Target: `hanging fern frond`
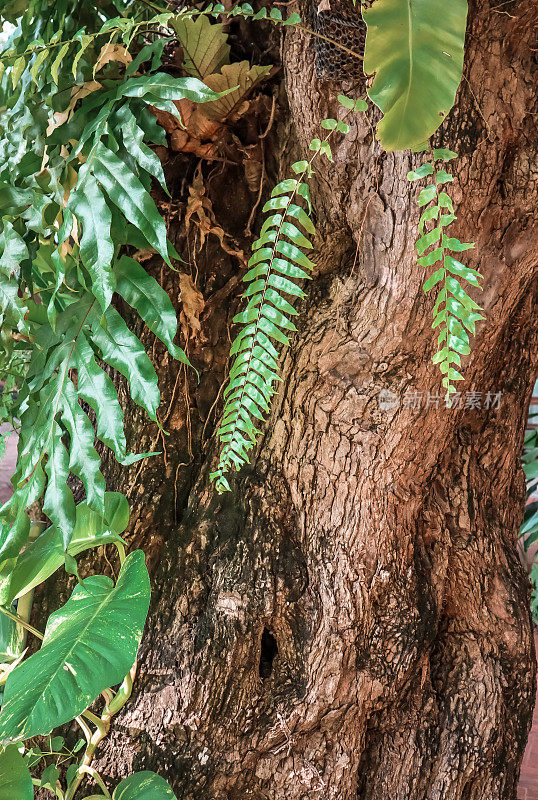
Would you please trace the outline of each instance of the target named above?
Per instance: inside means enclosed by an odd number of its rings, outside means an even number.
[[[481,289],[480,280],[483,276],[475,270],[464,265],[451,254],[465,251],[474,247],[473,243],[463,243],[458,239],[447,236],[445,230],[456,218],[452,201],[448,194],[439,188],[453,180],[450,174],[436,165],[438,161],[445,162],[457,157],[456,153],[446,149],[433,149],[431,159],[414,171],[409,172],[407,177],[411,182],[433,175],[433,182],[421,190],[418,200],[419,207],[424,208],[420,218],[419,227],[420,237],[414,245],[419,255],[418,264],[428,268],[440,264],[424,283],[423,289],[426,294],[435,287],[440,287],[433,311],[433,329],[439,328],[437,351],[433,358],[433,363],[438,365],[443,376],[442,383],[448,397],[457,391],[451,383],[464,379],[459,370],[461,366],[461,357],[471,353],[469,334],[475,335],[476,323],[485,318],[480,312],[481,308],[467,293],[461,281],[465,281],[472,286]]]
[[[313,248],[309,238],[316,231],[310,216],[311,208],[308,185],[299,178],[283,180],[272,190],[271,199],[264,205],[263,212],[272,212],[262,226],[259,239],[253,244],[253,254],[248,262],[249,270],[242,280],[249,284],[243,296],[248,301],[245,310],[235,316],[233,321],[243,326],[232,346],[231,353],[235,358],[230,371],[229,382],[224,394],[226,402],[218,435],[223,446],[217,470],[212,475],[219,493],[231,489],[225,475],[234,466],[236,470],[248,462],[248,453],[255,444],[258,430],[253,420],[263,421],[273,395],[275,382],[279,381],[278,351],[273,343],[289,345],[287,333],[297,330],[290,317],[297,314],[296,308],[283,296],[302,298],[305,294],[295,281],[308,278],[314,265],[302,250]]]
[[[323,129],[329,131],[325,139],[313,138],[308,146],[314,154],[309,161],[301,160],[291,166],[297,177],[281,181],[272,191],[271,196],[263,208],[263,213],[270,213],[262,226],[259,237],[252,246],[253,253],[248,263],[249,269],[242,280],[249,285],[242,297],[247,301],[246,308],[232,320],[243,326],[232,346],[230,353],[234,358],[224,395],[225,405],[218,433],[222,448],[217,469],[210,475],[219,493],[231,490],[226,475],[232,469],[238,470],[248,462],[249,451],[255,446],[261,423],[270,410],[270,402],[275,391],[274,385],[280,380],[278,363],[279,345],[289,345],[288,334],[297,330],[290,318],[298,313],[291,300],[306,296],[296,281],[310,279],[314,264],[304,251],[312,250],[311,238],[315,233],[309,187],[306,181],[313,173],[311,163],[317,154],[323,154],[329,161],[333,160],[329,139],[334,132],[347,134],[350,127],[342,120],[328,118],[321,123]],[[350,112],[365,108],[365,102],[339,95],[339,103]]]

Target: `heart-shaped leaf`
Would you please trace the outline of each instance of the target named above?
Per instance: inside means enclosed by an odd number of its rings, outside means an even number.
[[[149,771],[145,771],[130,775],[119,784],[113,794],[113,800],[176,800],[176,796],[165,779],[154,773]]]
[[[100,575],[92,576],[76,587],[67,603],[49,617],[41,649],[18,666],[8,677],[0,719],[0,740],[28,738],[49,733],[56,727],[71,720],[88,707],[105,688],[120,683],[134,663],[149,605],[150,593],[149,578],[142,551],[135,551],[126,558],[115,586],[108,576]]]
[[[10,745],[2,752],[0,752],[0,800],[33,800],[34,794],[31,776],[27,765],[15,745]]]

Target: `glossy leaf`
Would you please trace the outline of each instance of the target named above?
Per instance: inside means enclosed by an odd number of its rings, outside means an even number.
[[[44,498],[43,509],[52,522],[61,532],[65,550],[71,538],[75,519],[75,505],[72,492],[67,484],[69,473],[69,456],[65,446],[62,441],[62,431],[58,423],[54,421],[49,444],[47,461],[45,468],[48,480]]]
[[[153,104],[159,99],[164,100],[176,101],[184,98],[196,103],[208,102],[218,99],[219,95],[198,79],[193,77],[176,78],[166,73],[159,72],[146,76],[131,78],[119,87],[117,97],[137,97],[148,100]]]
[[[189,363],[182,349],[173,342],[177,329],[177,318],[169,296],[161,287],[157,281],[136,261],[126,256],[122,256],[115,264],[114,271],[116,278],[116,288],[118,292],[138,313],[152,332],[165,344],[171,355],[184,363]]]
[[[93,174],[106,192],[110,200],[115,204],[128,220],[142,232],[149,244],[159,252],[165,261],[169,262],[165,223],[158,211],[153,200],[140,181],[113,152],[102,144],[98,144],[93,158],[92,167]]]
[[[67,603],[49,617],[41,649],[14,669],[8,677],[0,719],[0,739],[21,739],[50,733],[54,728],[72,719],[88,707],[105,688],[120,683],[131,667],[135,659],[149,605],[149,579],[142,551],[134,551],[125,561],[115,586],[110,578],[100,575],[90,576],[76,587]]]
[[[34,794],[32,780],[27,764],[15,745],[10,745],[0,752],[0,800],[33,800]]]
[[[156,420],[156,411],[160,401],[160,394],[157,383],[157,377],[153,365],[139,339],[130,331],[125,322],[116,310],[111,305],[105,313],[91,329],[88,334],[99,349],[105,361],[116,369],[128,379],[132,397],[135,402],[146,410],[151,419]]]
[[[68,457],[69,461],[68,467],[70,472],[77,476],[83,483],[88,504],[98,512],[104,512],[105,482],[100,470],[100,458],[94,446],[95,433],[92,423],[79,404],[77,392],[72,383],[68,381],[65,386],[61,399],[61,419],[69,435]]]
[[[55,526],[51,526],[39,535],[37,539],[29,544],[19,556],[15,566],[8,577],[0,585],[0,603],[8,605],[21,596],[50,577],[64,562],[64,548],[61,533]],[[127,526],[129,513],[127,501],[123,495],[115,492],[105,494],[105,503],[104,514],[100,514],[91,509],[86,503],[77,504],[75,522],[68,552],[72,557],[88,549],[111,543],[121,541],[120,535]]]
[[[90,165],[86,164],[81,169],[78,183],[70,197],[68,208],[80,222],[82,227],[82,235],[80,239],[80,253],[83,264],[88,270],[92,279],[93,290],[103,310],[107,308],[112,299],[113,287],[110,274],[112,261],[114,254],[114,247],[111,237],[111,213],[104,196],[95,177],[89,170]]]
[[[96,414],[96,429],[98,438],[105,444],[112,449],[117,460],[121,463],[125,463],[126,455],[126,441],[123,426],[123,413],[119,404],[116,390],[110,378],[97,364],[92,350],[82,333],[77,340],[74,351],[74,365],[77,370],[77,389],[79,396],[89,404]]]
[[[155,773],[148,771],[135,773],[122,780],[113,793],[113,800],[176,800],[176,796],[167,782],[167,781]]]

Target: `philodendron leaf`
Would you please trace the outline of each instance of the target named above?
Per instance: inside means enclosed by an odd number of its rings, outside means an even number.
[[[108,576],[98,575],[89,577],[76,587],[67,603],[49,617],[41,649],[13,670],[7,680],[0,720],[0,740],[29,738],[33,736],[49,734],[54,728],[71,720],[89,706],[103,690],[121,682],[134,663],[149,605],[150,593],[149,578],[142,551],[135,551],[126,558],[116,584]]]
[[[462,74],[467,11],[467,0],[451,0],[450,4],[442,0],[379,0],[363,13],[367,28],[363,71],[376,74],[374,80],[368,91],[369,98],[380,108],[384,115],[377,128],[377,136],[386,151],[408,149],[428,139],[441,124],[452,107]]]
[[[113,800],[176,800],[176,796],[167,782],[167,781],[155,773],[148,771],[131,774],[119,784],[113,794]]]
[[[0,603],[8,605],[50,577],[64,562],[64,548],[61,534],[57,527],[51,525],[19,555],[15,567],[0,585]],[[105,512],[104,516],[94,511],[84,502],[76,506],[76,518],[72,536],[67,553],[73,557],[90,548],[121,541],[120,535],[126,528],[129,516],[128,502],[121,493],[109,492],[105,494]]]
[[[11,745],[0,753],[0,800],[32,800],[34,796],[32,780],[28,767],[22,756],[15,745]]]
[[[0,612],[0,663],[11,663],[24,651],[24,629],[14,621]]]

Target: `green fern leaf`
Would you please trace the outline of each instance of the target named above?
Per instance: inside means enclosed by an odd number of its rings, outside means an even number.
[[[100,142],[93,157],[92,170],[95,177],[106,192],[111,202],[115,203],[129,221],[142,232],[150,245],[156,249],[168,264],[169,262],[165,223],[158,211],[153,200],[140,181],[125,164],[110,150]]]
[[[167,195],[169,195],[161,163],[156,154],[144,143],[145,133],[139,125],[136,118],[127,104],[124,104],[116,113],[113,122],[112,128],[120,130],[124,143],[125,147],[130,156],[135,159],[141,169],[157,180]]]
[[[43,509],[51,521],[61,532],[65,551],[68,546],[71,538],[75,520],[75,505],[72,493],[67,484],[69,473],[69,457],[65,446],[62,441],[62,431],[58,423],[54,421],[48,448],[48,457],[45,470],[48,480],[44,498]]]
[[[219,492],[229,491],[230,487],[225,474],[231,469],[239,470],[247,461],[249,453],[255,445],[258,431],[254,421],[263,421],[270,408],[270,402],[275,391],[274,386],[280,379],[277,360],[278,352],[271,340],[283,345],[289,344],[288,336],[282,331],[296,331],[295,326],[289,318],[298,312],[282,294],[301,298],[305,294],[292,279],[306,279],[315,264],[304,254],[303,249],[312,249],[312,244],[291,220],[297,221],[307,233],[314,233],[314,226],[305,210],[294,201],[297,196],[303,197],[310,209],[308,186],[297,179],[288,179],[281,182],[273,189],[271,198],[264,206],[264,212],[279,211],[265,219],[258,239],[253,243],[253,253],[248,263],[249,269],[243,279],[248,285],[243,297],[248,301],[245,309],[234,317],[234,322],[244,326],[237,336],[231,348],[231,355],[235,357],[230,371],[228,385],[224,391],[225,405],[218,434],[222,447],[218,467],[211,475]]]
[[[125,299],[128,304],[136,310],[148,327],[165,345],[172,356],[183,363],[189,363],[184,351],[173,342],[177,329],[177,317],[168,294],[164,291],[156,280],[146,272],[144,268],[136,261],[126,256],[122,256],[114,265],[114,273],[116,277],[116,290]]]
[[[440,264],[425,282],[423,288],[426,293],[437,287],[438,293],[434,307],[432,328],[441,330],[438,336],[438,349],[433,358],[434,364],[438,365],[442,376],[442,384],[447,392],[447,400],[456,391],[452,383],[463,379],[462,374],[451,365],[461,366],[461,357],[471,353],[469,334],[475,335],[476,323],[485,317],[477,312],[482,309],[468,294],[461,282],[465,280],[473,286],[480,288],[480,273],[467,267],[452,257],[447,251],[462,252],[473,247],[445,234],[443,230],[455,220],[453,204],[449,196],[437,187],[452,181],[452,176],[444,170],[436,168],[435,161],[449,161],[457,155],[449,150],[439,148],[433,151],[433,159],[408,174],[408,179],[412,181],[434,174],[435,182],[421,191],[418,200],[419,206],[425,208],[420,217],[419,228],[420,236],[415,245],[419,256],[418,263],[426,267]],[[449,214],[440,214],[441,208],[448,208]],[[438,222],[436,226],[428,230],[428,224]]]
[[[127,448],[123,425],[123,413],[118,401],[117,392],[110,378],[97,364],[93,352],[84,335],[80,334],[76,342],[73,355],[74,365],[77,370],[77,390],[79,397],[87,402],[96,413],[96,427],[97,437],[114,452],[117,462],[126,463],[127,459]]]
[[[89,171],[91,166],[88,162],[80,168],[79,179],[74,191],[70,195],[68,208],[82,224],[82,235],[80,239],[80,254],[82,262],[88,271],[92,280],[93,291],[99,302],[103,311],[109,306],[112,298],[113,288],[111,277],[111,266],[114,253],[114,247],[111,237],[111,213],[102,191],[94,175]]]
[[[123,319],[111,305],[102,317],[95,316],[87,335],[100,350],[103,360],[119,371],[128,380],[132,397],[137,404],[144,408],[152,420],[156,421],[156,411],[160,402],[160,397],[155,370],[140,341],[129,329]]]
[[[95,433],[93,426],[79,404],[78,396],[73,384],[69,381],[66,385],[61,400],[61,419],[69,434],[69,471],[78,477],[84,485],[88,506],[97,512],[104,513],[105,489],[105,482],[100,470],[100,458],[94,446]]]

